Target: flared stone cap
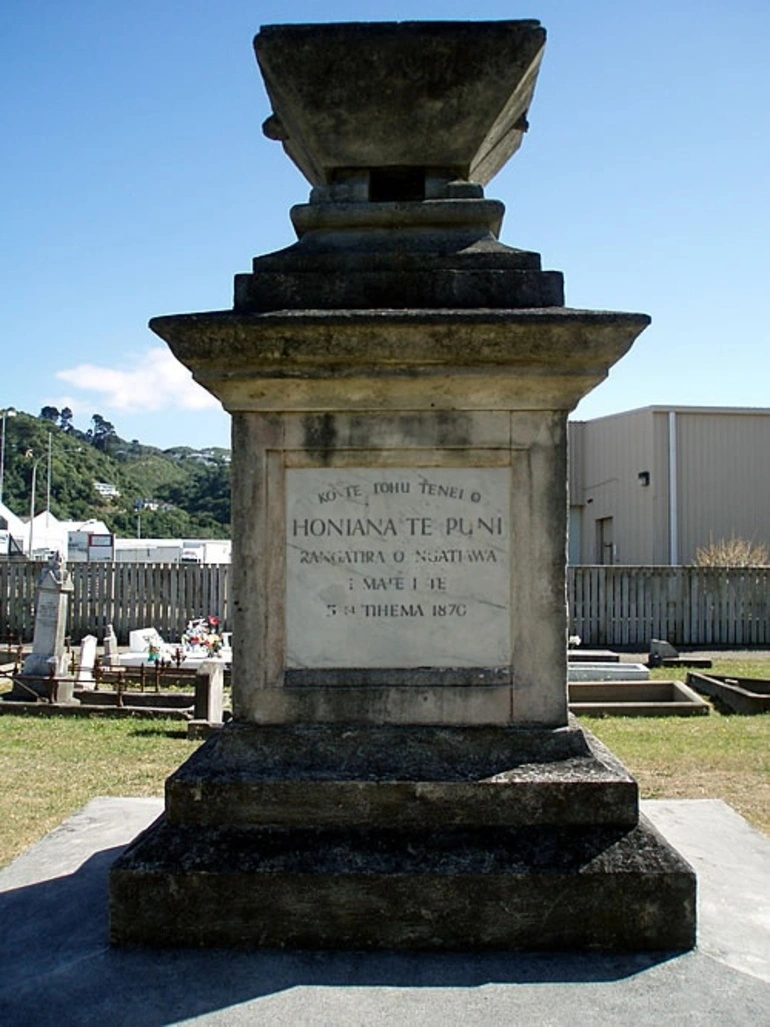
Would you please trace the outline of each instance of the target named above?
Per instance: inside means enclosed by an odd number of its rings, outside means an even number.
[[[651,320],[646,314],[576,310],[559,307],[524,310],[288,310],[265,313],[223,311],[152,318],[150,328],[168,343],[175,357],[192,371],[194,379],[216,396],[229,411],[345,411],[572,410],[581,398],[605,378],[610,367],[620,359]]]
[[[440,22],[364,23],[265,26],[253,41],[274,114],[264,123],[265,134],[282,142],[288,155],[314,186],[330,184],[340,170],[400,168],[443,169],[458,178],[486,184],[519,148],[545,42],[545,31],[537,20],[491,22]]]

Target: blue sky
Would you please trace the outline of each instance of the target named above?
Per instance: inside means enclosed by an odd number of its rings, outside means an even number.
[[[502,241],[542,253],[544,266],[564,271],[569,306],[649,312],[654,320],[632,351],[576,411],[584,419],[649,404],[768,406],[770,242],[770,2],[762,0],[557,0],[383,3],[215,0],[5,0],[0,7],[0,76],[2,80],[0,188],[4,242],[0,250],[0,329],[3,353],[0,404],[37,413],[43,405],[72,406],[77,426],[86,427],[93,411],[113,421],[120,435],[159,445],[228,445],[229,418],[171,357],[145,324],[153,315],[228,308],[234,273],[249,270],[251,258],[294,241],[287,209],[306,200],[309,187],[278,146],[263,137],[259,126],[270,111],[250,44],[260,25],[287,22],[380,20],[540,18],[549,34],[524,146],[485,192],[507,204]]]

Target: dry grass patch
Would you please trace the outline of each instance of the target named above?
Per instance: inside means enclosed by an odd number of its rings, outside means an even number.
[[[694,565],[700,567],[712,567],[724,569],[737,568],[767,567],[770,562],[770,548],[765,543],[739,537],[733,536],[728,538],[711,539],[707,546],[697,548]]]

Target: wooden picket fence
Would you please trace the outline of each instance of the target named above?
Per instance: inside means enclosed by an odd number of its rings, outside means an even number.
[[[101,640],[108,624],[112,623],[120,643],[127,643],[130,629],[153,626],[170,642],[179,639],[188,621],[196,617],[214,615],[220,618],[223,630],[230,630],[230,565],[196,565],[100,562],[67,564],[74,588],[68,619],[68,633],[76,643],[89,632]],[[5,640],[30,641],[33,635],[36,582],[45,564],[32,562],[10,562],[0,564],[0,634]]]
[[[646,650],[651,638],[665,639],[677,646],[770,646],[770,567],[742,568],[715,568],[617,565],[613,566],[574,566],[568,570],[568,594],[570,614],[570,634],[579,635],[584,646],[612,646]]]
[[[568,573],[570,633],[579,635],[584,646],[605,646],[646,650],[651,638],[663,638],[678,646],[770,646],[770,568],[716,568],[628,566],[570,566]],[[90,632],[101,639],[108,624],[112,623],[120,641],[126,644],[131,628],[153,626],[169,641],[180,637],[189,618],[214,614],[223,621],[223,630],[231,630],[230,565],[86,563],[68,565],[74,589],[68,624],[69,633],[75,642]],[[28,562],[0,563],[0,637],[30,642],[34,626],[35,584],[44,564]]]

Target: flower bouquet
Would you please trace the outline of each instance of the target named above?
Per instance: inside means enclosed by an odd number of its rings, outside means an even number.
[[[220,621],[218,617],[211,615],[207,617],[191,620],[188,624],[185,632],[181,638],[186,650],[205,650],[207,655],[216,655],[221,651],[223,643],[222,637],[219,631]]]

